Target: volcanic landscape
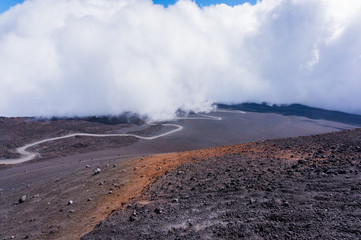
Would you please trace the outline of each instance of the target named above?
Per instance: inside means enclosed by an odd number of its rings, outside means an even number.
[[[46,119],[0,117],[0,202],[0,239],[246,239],[361,239],[361,141],[361,116],[310,108],[296,105],[287,108],[271,107],[264,105],[240,105],[236,106],[223,106],[209,113],[192,113],[171,121],[147,124],[143,119],[103,118]],[[17,164],[7,164],[13,160],[21,157],[16,149],[30,143],[77,133],[98,134],[114,134],[100,137],[74,135],[63,139],[48,141],[30,147],[26,150],[37,154],[32,160]]]

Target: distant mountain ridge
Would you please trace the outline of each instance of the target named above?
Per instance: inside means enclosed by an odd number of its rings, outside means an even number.
[[[239,110],[248,112],[271,113],[275,113],[285,115],[301,116],[306,117],[312,119],[322,119],[326,120],[339,122],[347,124],[350,124],[361,127],[361,115],[346,113],[342,112],[310,107],[301,104],[279,105],[269,105],[265,103],[260,104],[256,103],[248,103],[234,104],[230,105],[226,104],[216,103],[217,108],[224,109],[235,110]]]

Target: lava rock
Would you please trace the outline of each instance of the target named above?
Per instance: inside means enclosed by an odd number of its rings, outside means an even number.
[[[99,169],[98,167],[95,171],[94,169],[94,174],[93,175],[99,174],[101,171],[100,167]]]
[[[22,203],[28,200],[28,196],[27,195],[23,195],[19,200],[19,201],[17,202]]]

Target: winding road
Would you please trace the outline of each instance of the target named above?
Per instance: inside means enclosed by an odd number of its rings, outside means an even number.
[[[168,126],[175,127],[175,129],[169,131],[158,135],[152,136],[141,136],[134,134],[130,134],[126,133],[122,134],[101,134],[79,133],[75,133],[62,136],[58,137],[44,139],[36,142],[30,143],[18,148],[16,148],[16,152],[22,155],[22,157],[15,159],[6,159],[0,160],[0,164],[17,164],[25,162],[32,160],[38,156],[38,153],[34,152],[27,151],[26,149],[46,142],[59,140],[78,136],[97,137],[134,137],[139,139],[148,140],[152,140],[166,136],[177,132],[182,130],[184,127],[176,124],[162,124],[162,126]],[[205,114],[195,113],[200,117],[182,117],[174,119],[176,120],[182,120],[186,119],[197,120],[212,120],[219,121],[223,119],[220,117],[204,115]],[[151,125],[155,123],[147,123]]]

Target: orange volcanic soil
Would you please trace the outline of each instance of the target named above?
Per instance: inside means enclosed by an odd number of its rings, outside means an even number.
[[[141,167],[135,178],[153,178],[159,176],[153,184],[146,186],[151,182],[144,181],[146,189],[140,196],[135,197],[119,212],[100,224],[82,239],[101,239],[110,238],[121,239],[138,238],[162,239],[231,238],[289,238],[298,239],[307,237],[321,239],[359,239],[361,235],[361,223],[359,219],[361,211],[361,128],[357,130],[288,139],[283,139],[233,146],[229,146],[190,152],[155,156],[142,160],[151,164],[136,163]],[[168,170],[161,176],[154,171],[160,168]]]
[[[19,239],[76,239],[88,233],[83,239],[104,239],[111,237],[116,239],[139,238],[168,238],[197,236],[225,238],[242,237],[246,238],[259,237],[301,238],[309,233],[311,237],[356,239],[360,237],[361,224],[357,219],[361,211],[361,149],[361,129],[305,137],[289,138],[176,153],[161,154],[124,160],[119,157],[111,162],[87,166],[85,161],[81,170],[60,172],[44,179],[30,184],[2,190],[0,197],[1,210],[0,215],[1,234],[5,239],[14,236]],[[19,198],[24,195],[28,196],[24,202],[18,203]],[[93,171],[98,167],[102,170],[94,176]],[[92,231],[99,222],[103,223]]]

